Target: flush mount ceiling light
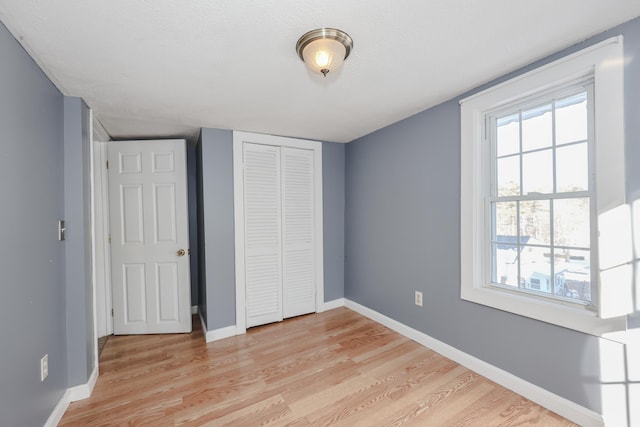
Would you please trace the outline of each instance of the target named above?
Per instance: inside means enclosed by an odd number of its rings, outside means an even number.
[[[338,29],[330,28],[319,28],[306,33],[296,42],[296,52],[309,69],[316,73],[326,76],[330,71],[334,71],[338,69],[349,55],[353,47],[353,41],[347,33]]]

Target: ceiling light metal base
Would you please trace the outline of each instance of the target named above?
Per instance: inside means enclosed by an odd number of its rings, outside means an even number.
[[[318,28],[320,29],[311,30],[300,37],[296,44],[296,51],[300,59],[304,61],[303,52],[306,46],[312,42],[319,39],[330,39],[335,40],[344,45],[346,51],[344,59],[348,57],[353,47],[353,40],[347,33],[341,30],[333,28]]]

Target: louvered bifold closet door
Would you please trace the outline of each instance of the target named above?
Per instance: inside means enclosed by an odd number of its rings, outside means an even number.
[[[269,323],[282,320],[282,259],[280,151],[279,147],[247,143],[243,143],[244,169],[245,225],[245,266],[247,327]]]
[[[282,165],[282,220],[283,242],[283,317],[286,318],[309,313],[316,311],[315,297],[314,264],[314,152],[310,150],[282,147],[281,157]]]

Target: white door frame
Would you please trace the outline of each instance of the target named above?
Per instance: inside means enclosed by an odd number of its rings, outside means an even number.
[[[113,334],[113,319],[111,315],[112,301],[110,252],[109,243],[109,223],[108,178],[106,165],[107,157],[107,144],[111,139],[100,123],[94,118],[92,122],[93,129],[91,133],[92,137],[92,159],[93,195],[92,212],[93,216],[94,282],[94,294],[96,301],[96,307],[94,311],[94,319],[96,326],[96,338]]]
[[[95,153],[93,142],[94,142],[94,133],[100,129],[104,130],[98,121],[94,118],[93,111],[89,108],[89,165],[83,165],[89,167],[90,207],[90,228],[91,234],[90,238],[91,250],[91,266],[92,310],[93,330],[94,368],[87,382],[89,395],[91,394],[99,373],[99,357],[98,338],[97,334],[98,330],[98,325],[96,313],[96,306],[97,302],[96,297],[96,248],[95,239],[96,235],[95,208],[95,177],[96,173],[93,161]]]
[[[94,231],[94,263],[96,275],[95,282],[97,333],[98,337],[113,334],[113,327],[110,314],[111,304],[110,261],[110,253],[108,249],[109,221],[108,210],[108,181],[106,177],[106,142],[95,139],[93,144],[94,170]]]
[[[316,312],[322,311],[324,303],[324,274],[323,251],[323,217],[322,162],[322,142],[268,135],[234,131],[233,135],[234,189],[235,255],[236,299],[236,334],[246,334],[246,309],[245,264],[244,201],[243,145],[246,142],[282,147],[287,147],[314,150],[314,225],[315,257],[314,262],[317,267],[315,271],[316,295]]]

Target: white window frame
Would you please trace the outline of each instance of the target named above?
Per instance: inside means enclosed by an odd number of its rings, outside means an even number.
[[[606,226],[609,217],[626,218],[628,210],[625,199],[624,144],[624,60],[622,36],[616,36],[461,100],[461,299],[466,300],[597,336],[626,329],[626,314],[631,311],[632,287],[631,249],[625,247],[614,256],[606,242],[617,241],[624,247],[628,238],[621,238],[630,231],[618,220],[617,227]],[[598,248],[592,248],[592,262],[596,264],[597,273],[592,288],[596,310],[591,310],[583,305],[547,299],[489,286],[490,259],[487,228],[491,222],[485,203],[490,189],[491,148],[487,140],[486,115],[509,104],[551,91],[584,78],[593,78],[594,98],[595,192],[596,220],[592,227],[596,227],[599,235]]]

